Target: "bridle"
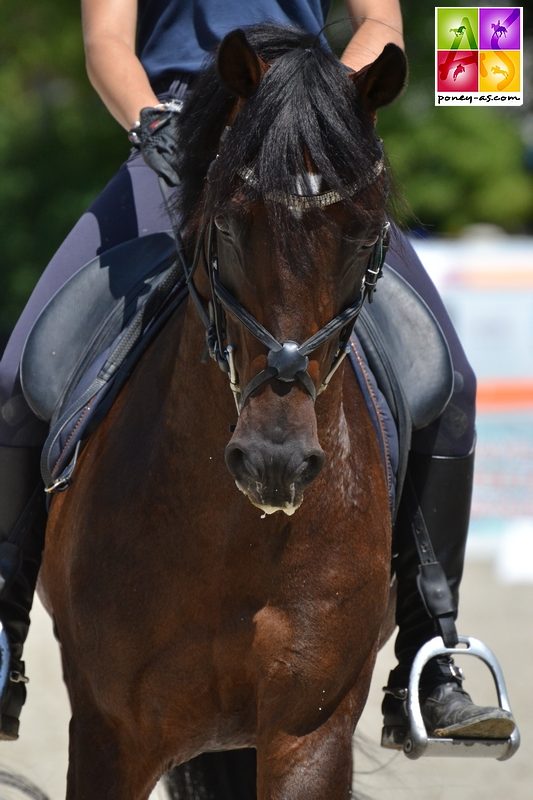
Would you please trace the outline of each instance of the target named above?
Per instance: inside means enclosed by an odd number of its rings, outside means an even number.
[[[292,340],[280,342],[253,316],[220,281],[217,245],[214,219],[210,218],[198,233],[192,267],[187,266],[182,245],[178,244],[178,253],[192,299],[206,330],[206,338],[210,356],[228,376],[239,415],[249,397],[264,384],[274,379],[287,383],[299,383],[314,401],[327,387],[349,350],[349,340],[365,299],[372,303],[372,296],[381,275],[389,240],[390,224],[385,222],[371,251],[358,295],[352,303],[301,344]],[[227,313],[242,324],[267,350],[267,366],[254,376],[245,386],[241,387],[235,364],[235,346],[227,341]],[[312,208],[323,208],[341,201],[347,196],[353,195],[375,180],[385,167],[382,157],[374,165],[372,177],[363,184],[351,184],[343,195],[336,191],[310,195],[277,195],[266,198],[284,203],[290,210],[303,211]],[[339,344],[326,376],[317,389],[308,369],[309,355],[338,334]],[[194,284],[193,278],[200,261],[204,263],[210,287],[210,298],[206,307]],[[239,171],[239,178],[253,187],[256,183],[253,171],[248,169]],[[176,230],[177,242],[182,242]]]

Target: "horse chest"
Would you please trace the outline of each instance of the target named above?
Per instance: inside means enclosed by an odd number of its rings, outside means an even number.
[[[311,728],[323,722],[340,698],[349,693],[366,662],[371,645],[370,638],[361,637],[349,628],[349,614],[342,611],[342,602],[331,600],[312,603],[306,602],[296,610],[265,607],[255,617],[255,631],[253,650],[257,668],[258,724],[268,726],[282,725],[297,729]],[[370,624],[368,634],[373,630]],[[290,703],[285,702],[290,696]]]

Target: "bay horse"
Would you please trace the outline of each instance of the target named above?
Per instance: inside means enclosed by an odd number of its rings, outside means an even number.
[[[374,126],[376,108],[392,101],[405,82],[405,55],[392,44],[368,68],[351,75],[316,39],[300,32],[268,25],[230,33],[221,43],[216,60],[194,83],[182,119],[181,201],[190,293],[185,308],[173,316],[150,346],[99,428],[84,448],[69,492],[54,497],[50,512],[41,577],[42,594],[53,616],[72,710],[66,800],[145,800],[161,775],[201,754],[235,757],[235,750],[243,752],[253,775],[245,787],[245,772],[237,751],[232,791],[220,780],[211,794],[198,790],[198,776],[174,780],[174,797],[340,800],[352,795],[352,737],[367,694],[389,599],[392,519],[380,451],[365,403],[340,363],[365,290],[365,273],[384,234],[390,181]],[[217,363],[206,363],[206,326],[210,349]]]

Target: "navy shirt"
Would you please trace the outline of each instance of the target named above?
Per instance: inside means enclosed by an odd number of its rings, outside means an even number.
[[[324,24],[331,0],[139,0],[137,51],[152,83],[158,85],[168,77],[169,81],[178,73],[194,73],[203,67],[207,56],[211,54],[224,35],[234,28],[265,22],[272,22],[299,27],[311,33],[318,33]]]

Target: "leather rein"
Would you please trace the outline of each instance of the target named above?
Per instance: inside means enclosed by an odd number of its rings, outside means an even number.
[[[214,219],[210,218],[199,231],[191,268],[186,262],[179,232],[175,230],[178,254],[191,296],[206,331],[206,340],[210,356],[228,376],[238,415],[250,396],[264,384],[274,379],[287,383],[299,383],[314,401],[319,394],[324,391],[349,351],[349,340],[365,299],[372,303],[372,296],[382,272],[383,265],[389,242],[390,222],[384,222],[377,240],[371,250],[359,293],[352,303],[301,344],[291,339],[281,343],[252,315],[220,281]],[[235,346],[227,341],[226,313],[240,322],[267,350],[267,366],[253,377],[243,388],[240,384],[235,364]],[[309,355],[339,333],[339,344],[327,374],[318,389],[308,371]],[[276,195],[275,200],[284,203],[288,208],[301,211],[311,208],[323,208],[341,201],[344,197],[334,190],[322,194],[310,195]],[[193,278],[200,261],[204,263],[209,281],[211,295],[206,307],[194,284]],[[251,170],[240,170],[239,176],[245,182],[255,186],[255,178]],[[377,179],[385,165],[381,158],[374,166],[372,182]],[[351,196],[367,185],[368,181],[361,185],[353,184],[347,189]]]

